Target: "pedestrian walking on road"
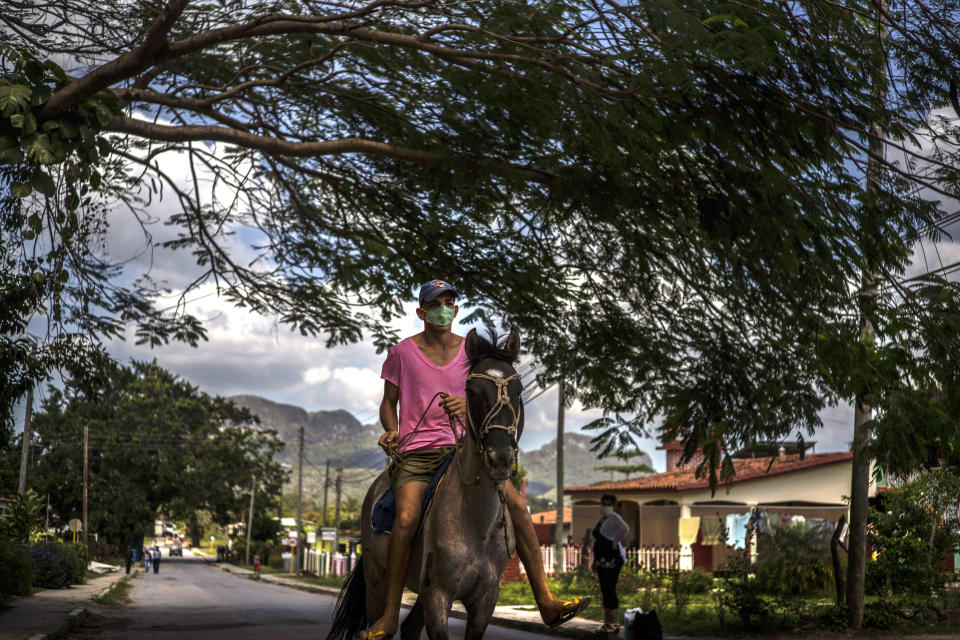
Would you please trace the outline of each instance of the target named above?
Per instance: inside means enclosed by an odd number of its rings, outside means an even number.
[[[155,546],[153,549],[153,569],[155,574],[157,574],[159,570],[159,566],[161,558],[161,552],[159,547]]]
[[[255,574],[258,578],[260,576],[261,568],[261,559],[259,554],[254,554],[254,564]]]
[[[621,542],[631,530],[619,514],[613,512],[618,500],[614,494],[604,494],[601,499],[601,516],[592,532],[594,538],[592,567],[597,574],[602,596],[604,611],[604,623],[599,631],[606,633],[619,631],[619,602],[616,591],[616,584],[622,567],[626,558]]]
[[[145,575],[149,575],[151,567],[152,554],[150,547],[144,548],[144,557]]]

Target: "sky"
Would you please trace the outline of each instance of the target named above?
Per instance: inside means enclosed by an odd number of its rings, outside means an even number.
[[[217,297],[213,284],[204,284],[188,296],[187,311],[204,321],[210,339],[196,348],[177,343],[153,349],[136,343],[130,330],[126,340],[111,340],[105,348],[122,363],[134,359],[156,359],[160,365],[190,381],[207,393],[221,395],[256,394],[274,401],[301,406],[309,411],[346,409],[364,423],[376,422],[383,386],[379,376],[383,355],[377,353],[370,341],[326,349],[321,338],[305,337],[279,324],[276,317],[257,315]],[[118,209],[111,217],[106,249],[112,259],[125,261],[127,278],[148,272],[156,281],[175,290],[194,279],[199,272],[189,253],[159,249],[155,244],[172,237],[174,231],[163,223],[179,208],[173,199],[154,200],[146,210],[149,215],[143,224],[129,213]],[[525,406],[526,424],[521,447],[526,450],[536,449],[556,437],[557,391],[552,388]],[[852,435],[853,409],[844,403],[822,412],[824,428],[813,436],[817,452],[848,450]],[[917,250],[910,276],[937,265],[960,261],[960,244],[946,238]],[[162,169],[183,186],[189,188],[187,165],[182,156],[170,153],[157,156]],[[576,404],[565,413],[566,432],[579,432],[582,426],[602,415]],[[393,323],[402,335],[410,335],[423,329],[415,314],[415,291],[409,291],[406,316]],[[248,246],[256,240],[249,230],[239,229],[231,241],[238,257],[250,259],[255,255]],[[665,469],[664,453],[655,449],[658,443],[651,439],[642,442],[642,448],[652,456],[656,470]],[[224,201],[233,195],[223,186],[212,196]],[[464,335],[470,328],[454,323],[454,331]],[[148,246],[147,235],[153,238],[153,247]],[[199,178],[209,186],[208,175]],[[175,305],[176,294],[168,302]]]

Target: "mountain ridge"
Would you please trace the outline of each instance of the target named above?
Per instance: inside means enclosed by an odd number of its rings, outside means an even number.
[[[343,460],[346,477],[352,480],[344,485],[344,495],[361,501],[368,485],[383,469],[387,459],[376,443],[383,429],[377,424],[363,424],[344,409],[309,411],[296,405],[276,402],[253,394],[238,394],[226,398],[258,415],[261,428],[275,430],[286,445],[276,459],[295,467],[297,460],[297,443],[300,427],[304,428],[305,457],[308,465],[304,472],[307,491],[322,491],[324,470],[319,466],[326,461]],[[564,437],[565,486],[581,486],[613,478],[612,474],[596,469],[606,464],[616,464],[616,458],[600,460],[590,449],[590,436],[568,432]],[[556,439],[537,448],[520,452],[520,463],[527,470],[528,494],[535,496],[553,496],[556,479]],[[653,464],[649,454],[645,453],[631,460],[631,464]]]

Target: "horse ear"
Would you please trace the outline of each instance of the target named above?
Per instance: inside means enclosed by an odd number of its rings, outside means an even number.
[[[479,344],[480,338],[475,328],[472,328],[465,338],[465,353],[468,359],[469,360],[473,360],[477,350],[477,345]]]
[[[516,328],[512,328],[504,344],[505,349],[511,354],[514,361],[519,356],[521,347],[520,340],[520,336]]]

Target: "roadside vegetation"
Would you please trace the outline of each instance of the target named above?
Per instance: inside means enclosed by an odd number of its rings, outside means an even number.
[[[4,516],[0,517],[0,605],[17,596],[29,596],[37,589],[59,589],[82,583],[86,580],[89,561],[88,549],[83,545],[44,537],[38,525],[41,506],[35,491],[29,490],[24,494],[17,495]]]
[[[93,598],[94,602],[101,605],[112,606],[126,604],[129,600],[129,593],[133,586],[131,581],[133,577],[139,574],[139,570],[119,579]]]
[[[843,598],[842,578],[847,569],[844,557],[834,568],[826,539],[818,530],[795,524],[769,530],[770,549],[752,562],[745,549],[713,575],[697,570],[669,574],[648,571],[625,565],[617,585],[622,610],[634,607],[657,611],[667,632],[688,635],[728,635],[733,637],[772,632],[814,635],[845,630],[849,613]],[[960,576],[942,572],[941,567],[960,545],[956,496],[960,494],[960,474],[942,468],[917,475],[910,482],[884,492],[870,515],[869,540],[873,553],[867,564],[868,591],[864,611],[865,630],[906,633],[960,633]],[[595,598],[584,617],[601,621],[603,614],[596,575],[586,566],[550,579],[551,591],[565,599],[589,595]],[[502,586],[498,605],[535,605],[529,583],[522,581]],[[839,589],[834,574],[842,576]]]

